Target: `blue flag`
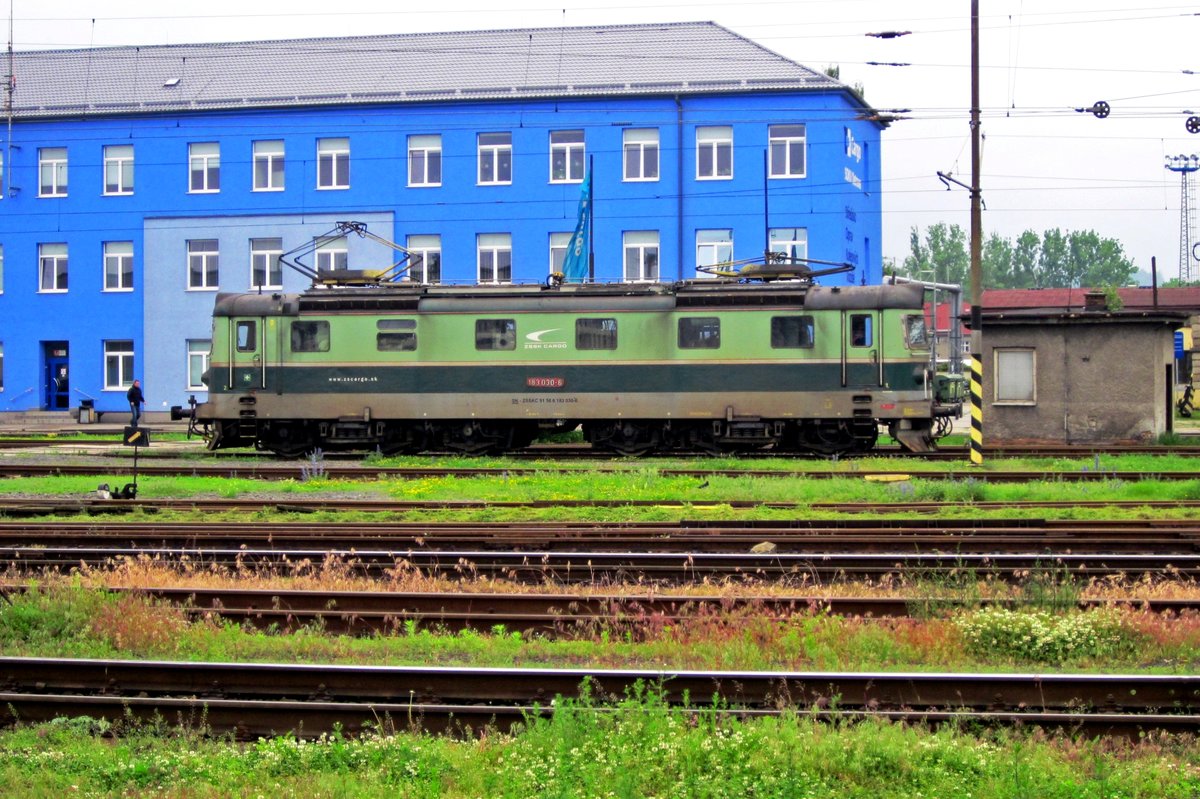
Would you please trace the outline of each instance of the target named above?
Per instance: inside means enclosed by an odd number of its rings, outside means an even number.
[[[569,242],[563,266],[564,280],[568,282],[584,282],[588,275],[588,268],[590,205],[590,188],[591,176],[590,169],[582,184],[582,191],[579,207],[577,224]]]

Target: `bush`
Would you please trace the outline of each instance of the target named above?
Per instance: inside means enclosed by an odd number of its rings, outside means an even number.
[[[1020,611],[994,606],[959,616],[955,621],[970,653],[985,657],[1004,657],[1050,664],[1060,664],[1067,661],[1110,655],[1129,645],[1136,634],[1125,625],[1120,614],[1112,609],[1098,609],[1068,614],[1056,615],[1044,610]]]

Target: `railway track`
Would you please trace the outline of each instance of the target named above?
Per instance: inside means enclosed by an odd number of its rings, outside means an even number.
[[[624,697],[638,685],[661,686],[664,701],[696,712],[762,715],[794,711],[841,719],[870,716],[894,719],[1036,725],[1070,729],[1092,735],[1138,736],[1151,729],[1194,733],[1200,726],[1200,678],[1194,676],[1127,674],[1123,675],[653,671],[649,670],[452,668],[0,658],[0,723],[39,722],[62,716],[155,719],[245,738],[286,734],[311,738],[339,727],[351,735],[370,727],[470,732],[492,725],[504,729],[532,714],[550,715],[558,698],[576,698],[586,683],[588,695],[605,700]],[[729,710],[714,711],[714,702]]]
[[[982,519],[948,521],[933,519],[878,521],[854,518],[837,520],[630,522],[441,523],[421,522],[140,522],[132,523],[58,522],[52,523],[0,522],[0,548],[36,547],[85,551],[99,547],[125,547],[135,550],[195,548],[199,552],[246,548],[283,553],[325,547],[356,553],[378,550],[400,553],[440,550],[497,550],[610,553],[741,554],[769,542],[771,554],[887,553],[904,558],[927,554],[1032,554],[1050,558],[1066,555],[1152,554],[1156,557],[1200,554],[1200,522],[1180,519],[1103,521]]]
[[[1034,575],[1049,578],[1103,579],[1107,578],[1195,580],[1200,576],[1200,554],[1103,554],[916,552],[837,552],[778,553],[614,552],[595,551],[426,549],[412,550],[315,548],[309,549],[227,548],[0,546],[0,559],[8,562],[10,572],[39,573],[87,568],[98,569],[134,560],[174,568],[224,569],[232,573],[290,575],[318,573],[325,567],[336,567],[340,573],[374,579],[386,579],[413,574],[450,580],[487,579],[533,584],[608,585],[630,582],[647,585],[684,585],[706,581],[755,584],[763,581],[814,584],[851,580],[879,581],[902,575],[968,575],[1018,583]]]
[[[755,508],[800,509],[849,514],[940,513],[950,509],[968,509],[979,511],[1084,508],[1165,510],[1180,509],[1200,509],[1200,500],[973,501],[965,503],[917,501],[895,502],[798,502],[750,500],[590,500],[498,501],[415,501],[288,497],[249,499],[206,497],[174,499],[101,500],[93,497],[0,497],[0,517],[19,518],[53,515],[120,515],[132,513],[153,514],[162,511],[192,511],[209,512],[232,511],[308,514],[326,511],[342,511],[356,513],[402,513],[414,511],[504,509],[666,507],[685,509],[712,506],[746,509]]]
[[[969,604],[952,596],[847,597],[814,595],[785,597],[776,595],[746,596],[674,595],[618,593],[597,594],[396,592],[126,586],[105,589],[111,592],[138,596],[174,604],[196,618],[217,617],[242,625],[288,632],[315,626],[330,634],[369,635],[406,630],[412,625],[426,629],[457,631],[467,629],[486,632],[498,629],[557,635],[640,628],[650,624],[681,624],[690,619],[707,618],[715,614],[754,614],[772,618],[823,612],[839,615],[878,618],[904,618],[936,608],[960,607]],[[1080,600],[1079,608],[1130,606],[1156,613],[1200,611],[1200,599],[1133,599],[1125,600]],[[970,606],[1002,605],[1019,609],[1024,603],[1012,600],[971,600]],[[2,586],[0,594],[10,595],[24,591],[25,586]]]
[[[1167,455],[1200,456],[1200,443],[1136,445],[1132,444],[1080,445],[1036,444],[1014,445],[984,445],[984,456],[1014,458],[1068,458],[1098,455]],[[29,437],[0,439],[0,450],[118,448],[124,446],[120,434],[115,431],[111,437],[65,435],[54,438]],[[504,457],[519,459],[542,458],[569,460],[587,459],[600,460],[620,459],[615,455],[594,450],[590,445],[535,444],[527,448],[506,453]],[[943,446],[927,453],[910,453],[894,445],[877,446],[870,453],[842,456],[848,458],[875,457],[903,457],[930,460],[953,460],[966,458],[968,451],[967,443]],[[771,459],[828,460],[828,455],[796,453],[777,453],[770,451],[750,451],[735,454],[740,459]],[[166,441],[141,454],[147,458],[172,457],[172,450],[198,451],[202,444],[198,441],[186,442]],[[272,461],[292,461],[261,452],[235,449],[204,453],[214,459],[268,459]],[[357,461],[369,454],[365,451],[325,452],[322,457],[333,460]],[[665,457],[711,457],[710,453],[697,451],[674,453]],[[441,454],[460,457],[461,453],[447,451]]]
[[[656,474],[666,477],[691,477],[699,480],[722,477],[833,479],[859,479],[891,481],[914,479],[937,480],[967,480],[990,483],[1022,483],[1047,481],[1068,483],[1113,481],[1138,482],[1146,480],[1167,481],[1200,480],[1200,471],[1118,471],[1106,470],[1068,471],[972,471],[965,463],[961,470],[929,471],[861,469],[852,468],[831,470],[668,468],[655,469]],[[328,479],[368,481],[386,479],[406,479],[528,476],[547,472],[544,467],[389,467],[362,465],[351,466],[321,463],[319,472]],[[311,465],[304,462],[280,463],[251,462],[225,465],[202,462],[180,464],[140,464],[138,470],[139,476],[195,476],[254,479],[267,481],[300,480]],[[0,477],[83,475],[106,479],[105,471],[113,464],[40,462],[24,464],[0,462]],[[630,467],[621,465],[598,468],[593,465],[581,470],[591,473],[629,471]]]

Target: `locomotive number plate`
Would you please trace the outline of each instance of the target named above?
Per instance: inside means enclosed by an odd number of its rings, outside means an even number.
[[[528,388],[562,388],[565,384],[564,378],[558,377],[530,377],[525,380]]]

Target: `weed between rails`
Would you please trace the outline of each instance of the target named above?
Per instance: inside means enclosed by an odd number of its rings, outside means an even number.
[[[608,586],[606,592],[627,594],[582,623],[566,619],[551,633],[533,634],[503,629],[448,631],[433,620],[398,616],[369,638],[328,635],[319,620],[285,634],[278,628],[258,630],[222,619],[218,608],[186,608],[106,590],[105,586],[180,587],[180,572],[145,559],[132,559],[106,569],[29,581],[0,608],[0,652],[62,656],[209,659],[266,659],[369,662],[413,662],[480,665],[528,664],[741,669],[992,669],[1061,666],[1104,669],[1141,668],[1148,664],[1167,669],[1193,668],[1200,660],[1200,613],[1165,616],[1127,606],[1086,610],[1022,602],[1018,590],[983,583],[977,588],[958,587],[976,600],[905,618],[842,617],[831,613],[818,597],[797,596],[789,603],[746,600],[745,586],[705,588],[726,601],[696,604],[683,596],[666,612],[640,604],[631,586]],[[393,590],[456,591],[499,587],[501,583],[433,581],[410,572],[396,572],[393,582],[367,582],[335,563],[297,563],[295,578],[277,574],[262,582],[206,568],[188,572],[193,585],[348,590]],[[994,592],[1002,604],[987,604],[986,595]]]

